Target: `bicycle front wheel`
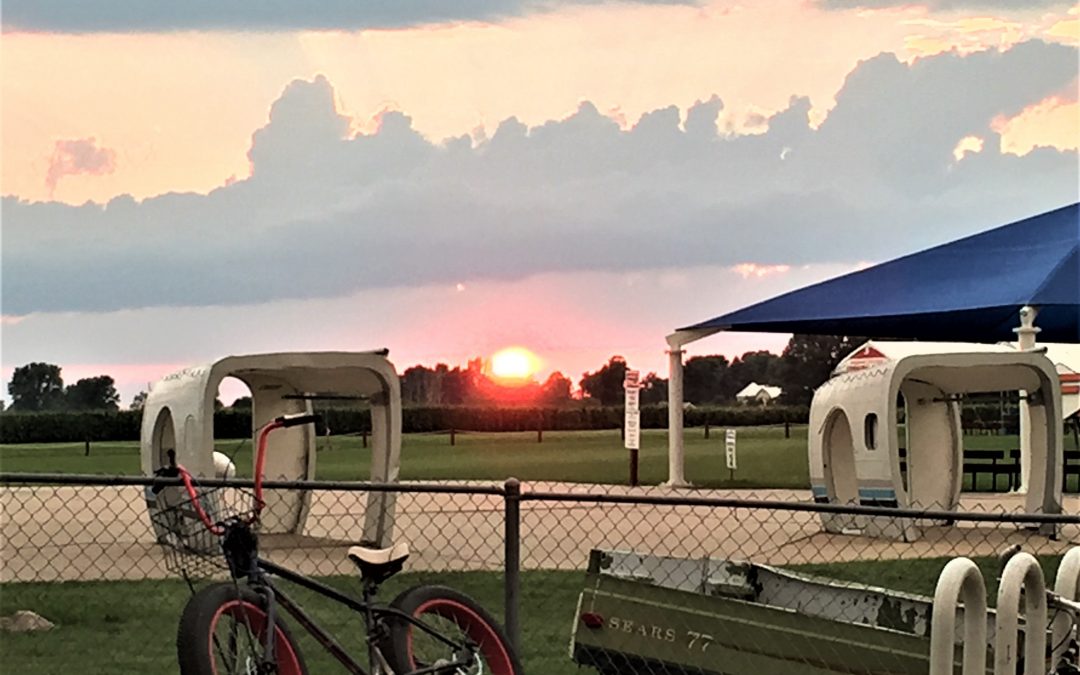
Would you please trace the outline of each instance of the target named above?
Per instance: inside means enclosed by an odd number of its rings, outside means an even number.
[[[471,668],[446,668],[447,675],[471,675],[480,673],[494,675],[522,675],[523,671],[503,631],[492,616],[467,595],[446,587],[425,585],[406,590],[391,602],[390,606],[422,622],[451,641],[459,643],[470,642],[476,646],[476,659]],[[395,672],[403,674],[444,664],[453,664],[465,655],[401,618],[392,618],[389,622],[388,644],[384,645],[383,654]]]
[[[177,637],[178,656],[181,675],[229,675],[272,672],[282,675],[307,675],[307,670],[297,644],[287,627],[279,617],[275,617],[274,654],[269,659],[265,649],[268,623],[265,598],[249,588],[226,582],[204,587],[191,598],[182,614]],[[277,668],[267,672],[264,665],[272,661]]]

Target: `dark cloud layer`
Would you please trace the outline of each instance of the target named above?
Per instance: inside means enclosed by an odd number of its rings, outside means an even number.
[[[87,2],[83,0],[5,0],[0,9],[4,30],[74,33],[117,32],[166,32],[192,30],[253,31],[304,30],[350,30],[376,28],[394,28],[455,21],[496,20],[565,5],[599,4],[605,0],[323,0],[316,2],[269,0],[109,0],[105,2]],[[693,0],[622,0],[637,4],[687,4]]]
[[[1058,91],[1076,77],[1077,49],[1031,41],[1004,53],[946,54],[905,65],[889,54],[864,61],[850,74],[827,121],[816,130],[807,125],[808,100],[799,98],[769,120],[767,134],[724,137],[715,128],[722,102],[714,97],[687,110],[683,124],[675,107],[653,111],[625,132],[588,102],[568,118],[530,129],[511,118],[480,144],[463,137],[435,145],[417,133],[404,113],[385,113],[377,134],[349,137],[347,120],[335,110],[331,83],[322,78],[291,83],[273,107],[269,124],[254,134],[250,155],[254,175],[206,195],[169,194],[138,203],[128,197],[80,206],[3,200],[3,312],[106,310],[151,306],[220,305],[342,295],[364,288],[510,278],[564,270],[630,270],[648,267],[733,264],[744,262],[796,264],[883,259],[1077,200],[1077,153],[1041,149],[1022,157],[1000,154],[990,123]],[[985,138],[985,150],[956,163],[951,152],[967,134]]]

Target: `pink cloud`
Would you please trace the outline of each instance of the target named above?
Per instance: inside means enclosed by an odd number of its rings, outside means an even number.
[[[45,182],[51,197],[58,183],[64,176],[81,174],[102,175],[112,173],[116,167],[116,154],[114,150],[97,146],[96,138],[60,140],[56,142],[50,161]]]
[[[791,269],[790,265],[783,264],[769,265],[765,265],[754,263],[739,263],[731,269],[745,279],[752,278],[761,278],[773,275],[781,275],[787,273]]]

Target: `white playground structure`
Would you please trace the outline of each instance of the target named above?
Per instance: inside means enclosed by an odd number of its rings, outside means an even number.
[[[1025,391],[1021,443],[1022,486],[1027,513],[1060,513],[1063,463],[1063,419],[1075,412],[1076,398],[1070,394],[1068,410],[1063,407],[1061,380],[1068,377],[1064,366],[1054,364],[1042,350],[1022,351],[1011,345],[869,341],[839,363],[830,379],[816,391],[811,407],[809,445],[810,475],[815,502],[893,506],[902,508],[952,510],[959,504],[963,461],[963,439],[959,399],[964,394],[1006,391]],[[910,521],[823,514],[824,529],[834,532],[849,530],[908,539],[919,536]],[[901,444],[898,412],[903,409],[905,443]],[[907,448],[906,461],[899,452],[902,444]]]
[[[221,457],[215,458],[213,429],[214,403],[221,381],[230,376],[246,383],[252,394],[252,433],[279,415],[311,412],[311,400],[326,396],[352,398],[370,403],[372,427],[371,470],[366,478],[374,482],[395,482],[398,478],[401,442],[401,403],[399,378],[385,351],[371,352],[335,352],[277,353],[226,357],[204,366],[187,368],[167,376],[152,388],[145,403],[141,434],[142,473],[149,475],[168,464],[168,451],[175,451],[176,461],[196,476],[213,476],[221,471]],[[276,432],[268,440],[265,473],[267,480],[313,480],[316,466],[316,438],[313,426],[304,425]],[[263,532],[302,534],[310,503],[310,492],[303,490],[268,490],[261,528]],[[392,540],[394,495],[386,492],[370,492],[361,540],[386,547]]]

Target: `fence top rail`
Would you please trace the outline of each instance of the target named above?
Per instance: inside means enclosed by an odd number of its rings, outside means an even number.
[[[272,489],[335,490],[353,492],[380,492],[490,495],[524,501],[593,503],[759,509],[764,510],[979,522],[1030,524],[1080,524],[1080,514],[1033,514],[1010,512],[983,512],[905,509],[889,507],[833,504],[740,498],[699,497],[680,495],[659,495],[553,492],[522,490],[519,494],[513,478],[505,484],[476,485],[435,483],[386,483],[314,480],[310,481],[263,481],[263,488]],[[0,473],[0,486],[54,486],[59,485],[97,487],[124,486],[181,486],[180,478],[87,474],[24,473]],[[251,479],[223,479],[205,478],[197,481],[200,486],[252,488],[254,483]]]
[[[978,512],[910,509],[889,507],[833,504],[738,498],[695,497],[670,495],[628,495],[585,493],[566,493],[523,491],[519,498],[523,501],[569,502],[644,505],[691,506],[754,509],[819,513],[941,520],[1030,524],[1080,524],[1080,515],[1068,514],[1033,514],[1013,512]]]
[[[305,480],[263,480],[263,489],[300,489],[369,492],[428,493],[505,495],[505,489],[500,485],[474,485],[439,483],[383,483],[351,481]],[[96,487],[127,486],[139,486],[143,487],[162,486],[183,486],[182,479],[126,475],[27,473],[0,473],[0,485],[9,486],[60,485]],[[196,478],[195,483],[204,487],[224,487],[251,488],[255,485],[253,479],[236,479]]]

